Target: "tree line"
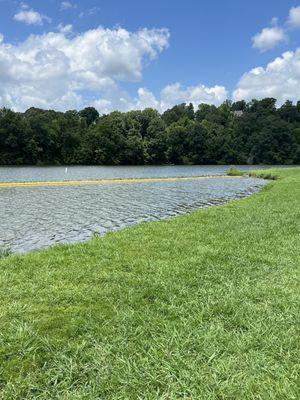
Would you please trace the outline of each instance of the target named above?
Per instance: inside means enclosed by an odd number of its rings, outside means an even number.
[[[267,98],[260,100],[231,102],[227,101],[218,107],[201,103],[196,111],[191,103],[177,105],[161,114],[157,110],[149,108],[142,111],[131,111],[124,113],[116,111],[101,117],[95,108],[88,107],[80,111],[59,112],[32,108],[23,113],[15,112],[6,108],[0,109],[0,165],[84,165],[129,165],[162,164],[300,164],[300,102],[294,104],[288,100],[280,108],[276,108],[276,99]]]

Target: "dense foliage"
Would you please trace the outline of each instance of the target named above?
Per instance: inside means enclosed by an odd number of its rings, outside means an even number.
[[[227,101],[218,107],[213,105],[201,104],[195,112],[193,105],[180,104],[160,114],[154,109],[146,109],[142,111],[131,111],[126,113],[116,112],[101,117],[93,107],[89,107],[79,112],[75,111],[59,112],[31,108],[24,113],[17,113],[5,108],[0,110],[0,164],[5,165],[79,164],[117,165],[122,164],[163,164],[167,163],[182,164],[293,164],[300,163],[300,101],[295,105],[289,101],[276,109],[276,99],[267,98],[260,101],[254,100],[249,103],[242,101],[234,103]]]

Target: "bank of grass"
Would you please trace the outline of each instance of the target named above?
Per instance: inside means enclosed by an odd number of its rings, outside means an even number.
[[[227,174],[229,176],[242,176],[243,174],[243,172],[239,170],[239,169],[234,166],[232,166],[228,169]]]
[[[230,176],[246,176],[260,178],[268,180],[276,180],[281,178],[282,176],[282,169],[274,168],[270,168],[263,170],[243,171],[239,170],[236,166],[231,166],[227,171],[227,175]]]
[[[0,260],[0,308],[1,316],[0,347],[0,399],[62,399],[66,400],[91,399],[295,399],[299,398],[299,329],[300,200],[300,168],[271,170],[278,179],[256,195],[222,206],[199,211],[163,222],[144,224],[75,246],[61,246],[26,256],[11,256]],[[255,172],[259,176],[267,172]]]

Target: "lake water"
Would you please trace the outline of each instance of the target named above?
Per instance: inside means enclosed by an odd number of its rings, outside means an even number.
[[[219,177],[199,180],[150,182],[123,184],[88,185],[36,187],[0,188],[0,248],[18,252],[26,252],[48,247],[57,243],[73,243],[87,240],[94,233],[102,234],[142,222],[165,219],[176,215],[190,212],[198,208],[208,207],[257,192],[267,182],[259,179],[248,178],[226,179]],[[68,167],[67,173],[65,167],[0,167],[0,182],[47,181],[128,178],[146,178],[224,175],[228,166],[176,166],[150,167]],[[239,167],[243,170],[252,169],[254,167]]]
[[[46,181],[104,179],[146,178],[169,177],[199,176],[216,175],[226,175],[229,166],[106,166],[76,166],[68,167],[66,172],[66,167],[58,167],[0,167],[0,182]],[[239,169],[244,171],[260,168],[258,169],[267,168],[261,166],[257,167],[249,166],[238,166]]]

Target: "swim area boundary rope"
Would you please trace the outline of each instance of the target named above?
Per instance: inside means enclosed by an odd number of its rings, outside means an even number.
[[[76,180],[54,181],[41,181],[19,182],[0,182],[0,188],[17,188],[36,187],[59,186],[67,186],[90,185],[123,184],[145,183],[166,182],[188,181],[208,179],[231,179],[242,178],[239,176],[231,176],[214,175],[210,176],[201,176],[179,177],[143,178],[106,179],[88,180]]]

